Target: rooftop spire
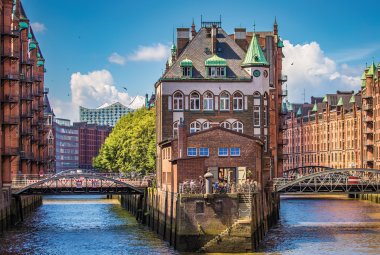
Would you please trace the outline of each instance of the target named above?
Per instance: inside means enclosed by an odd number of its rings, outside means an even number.
[[[317,105],[316,100],[312,109],[312,112],[317,112]]]
[[[254,33],[247,52],[244,60],[242,64],[242,67],[259,66],[268,66],[268,63],[264,55],[260,46],[257,38],[256,33]]]
[[[193,17],[192,21],[191,32],[192,38],[194,38],[196,34],[195,26],[194,19]]]

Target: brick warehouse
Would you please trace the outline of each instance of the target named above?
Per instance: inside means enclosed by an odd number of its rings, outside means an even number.
[[[241,139],[246,139],[245,144],[255,138],[261,141],[263,145],[263,152],[264,164],[269,173],[266,178],[277,176],[282,168],[282,145],[277,142],[282,139],[279,128],[282,97],[282,83],[286,80],[286,76],[282,75],[282,50],[283,44],[278,35],[278,27],[276,21],[273,28],[273,32],[247,32],[245,28],[236,28],[234,34],[228,35],[221,26],[221,22],[202,22],[200,30],[196,32],[194,23],[191,28],[177,28],[177,43],[172,42],[171,55],[167,63],[165,73],[155,85],[156,90],[157,132],[157,170],[158,186],[165,185],[171,182],[172,172],[163,161],[164,155],[163,150],[167,141],[174,141],[178,138],[180,119],[184,120],[187,127],[186,134],[190,140],[196,137],[193,133],[208,131],[207,135],[211,137],[222,131],[211,128],[217,126],[235,133],[237,138],[242,133]],[[170,159],[190,158],[190,153],[200,154],[197,148],[195,152],[188,149],[179,154],[174,145],[171,151]],[[235,179],[238,179],[238,165],[228,165],[233,170]],[[213,167],[220,170],[224,167],[221,160],[213,163]],[[213,170],[209,167],[203,169],[203,173]],[[242,150],[240,145],[236,150]],[[221,143],[225,143],[222,138]]]
[[[44,59],[31,27],[29,21],[19,0],[0,0],[1,18],[1,71],[1,128],[1,167],[0,184],[3,194],[1,198],[9,202],[10,187],[12,179],[12,175],[19,174],[36,174],[43,173],[45,169],[46,159],[44,156],[47,149],[47,130],[45,129],[44,104]]]
[[[326,166],[336,168],[371,168],[380,169],[380,134],[379,130],[380,122],[379,97],[380,99],[379,76],[380,64],[376,66],[373,62],[371,66],[366,68],[361,78],[362,80],[361,89],[358,93],[339,91],[335,94],[328,94],[322,98],[311,98],[312,104],[291,104],[286,101],[283,105],[283,113],[287,115],[283,126],[284,132],[284,153],[287,154],[287,158],[284,162],[284,170],[307,165],[315,165]]]

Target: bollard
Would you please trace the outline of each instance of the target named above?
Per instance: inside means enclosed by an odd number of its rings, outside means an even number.
[[[206,194],[211,194],[212,192],[212,181],[213,177],[214,177],[212,173],[208,172],[204,175],[204,177],[206,180],[205,184],[206,190]]]

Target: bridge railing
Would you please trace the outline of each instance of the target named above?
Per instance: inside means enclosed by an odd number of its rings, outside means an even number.
[[[257,183],[230,183],[224,184],[214,183],[212,187],[212,193],[215,194],[222,194],[243,193],[252,193],[257,191]],[[196,181],[192,182],[190,181],[186,181],[184,182],[179,184],[179,193],[184,194],[205,194],[206,192],[205,187],[202,182]]]

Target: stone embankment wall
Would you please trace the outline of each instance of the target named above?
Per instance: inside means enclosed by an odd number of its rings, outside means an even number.
[[[149,227],[178,250],[192,252],[196,251],[203,252],[244,252],[256,250],[259,244],[271,226],[277,223],[279,216],[279,196],[275,193],[258,193],[244,194],[244,200],[240,194],[211,194],[207,195],[197,194],[176,194],[151,188],[146,190],[144,195],[123,195],[118,197],[122,206],[135,215],[137,220]]]
[[[360,195],[356,195],[358,196],[354,198],[359,198],[361,200],[366,200],[376,203],[380,203],[380,194],[358,194]]]
[[[1,232],[25,219],[29,215],[38,207],[42,204],[42,197],[33,195],[34,196],[28,196],[12,197],[8,196],[4,197],[0,201],[0,232]]]

